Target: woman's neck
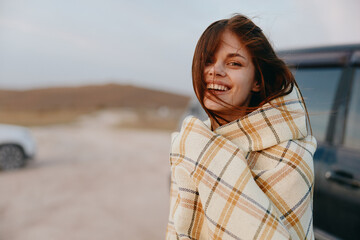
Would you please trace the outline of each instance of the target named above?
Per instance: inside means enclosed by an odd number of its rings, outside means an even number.
[[[228,115],[226,119],[227,120],[225,120],[218,118],[217,121],[213,118],[210,118],[211,128],[212,131],[216,130],[219,127],[228,123],[236,120],[244,116],[246,114],[239,114],[235,116]]]

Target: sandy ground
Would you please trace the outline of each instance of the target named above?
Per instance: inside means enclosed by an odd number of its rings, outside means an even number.
[[[30,128],[38,143],[38,152],[36,157],[26,168],[10,172],[0,172],[0,240],[59,240],[68,239],[72,240],[127,239],[164,239],[168,212],[169,176],[169,164],[168,160],[170,133],[159,131],[146,131],[123,129],[112,127],[123,117],[120,113],[105,112],[96,115],[85,117],[73,124]]]

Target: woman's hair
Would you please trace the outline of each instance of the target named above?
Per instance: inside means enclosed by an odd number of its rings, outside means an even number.
[[[210,118],[219,123],[219,119],[228,122],[225,118],[206,108],[204,104],[204,95],[207,90],[206,87],[204,70],[207,62],[211,62],[211,58],[214,56],[222,41],[222,35],[226,30],[230,31],[236,35],[249,53],[253,64],[255,68],[255,79],[261,88],[259,92],[253,92],[251,97],[249,107],[244,107],[234,106],[225,102],[210,92],[217,101],[224,106],[226,106],[235,111],[241,111],[247,113],[253,111],[259,107],[275,98],[286,95],[291,92],[296,82],[291,72],[282,60],[278,58],[270,43],[263,33],[261,29],[257,26],[248,18],[242,15],[237,14],[230,18],[217,21],[211,24],[204,32],[201,36],[197,44],[193,58],[192,71],[193,86],[198,99]]]

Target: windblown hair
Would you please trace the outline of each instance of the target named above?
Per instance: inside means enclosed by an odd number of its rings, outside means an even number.
[[[249,106],[245,108],[228,104],[210,92],[218,102],[232,110],[245,112],[246,114],[253,111],[259,107],[275,98],[286,95],[291,92],[296,83],[294,77],[289,69],[286,65],[276,54],[268,40],[265,36],[261,29],[248,18],[242,15],[237,14],[230,18],[217,21],[211,24],[204,32],[201,36],[195,49],[192,66],[192,71],[193,87],[198,99],[210,118],[219,123],[219,118],[228,123],[228,120],[214,112],[206,108],[204,104],[204,97],[207,90],[205,80],[204,70],[207,62],[211,62],[211,59],[215,54],[221,43],[223,33],[228,30],[235,34],[250,54],[252,62],[255,68],[255,79],[262,89],[258,92],[253,92],[251,97]]]

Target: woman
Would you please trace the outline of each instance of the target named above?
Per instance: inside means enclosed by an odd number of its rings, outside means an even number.
[[[194,90],[201,104],[209,116],[209,121],[203,122],[193,117],[186,118],[179,133],[173,134],[170,157],[172,174],[170,212],[167,234],[167,239],[314,239],[312,224],[312,205],[314,180],[313,167],[313,154],[316,148],[316,141],[312,135],[306,108],[293,76],[282,60],[278,58],[260,28],[245,16],[236,15],[231,18],[218,21],[210,25],[201,36],[195,50],[192,71]]]

